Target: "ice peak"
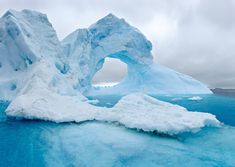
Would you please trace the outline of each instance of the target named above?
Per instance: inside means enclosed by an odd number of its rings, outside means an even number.
[[[102,18],[105,19],[120,19],[118,17],[111,13],[110,13],[104,17]]]
[[[17,19],[18,20],[33,20],[31,21],[40,20],[42,22],[46,22],[50,23],[49,22],[47,18],[46,14],[45,14],[35,11],[27,9],[25,9],[21,11],[17,11],[13,9],[9,9],[9,10],[5,12],[5,13],[2,17],[2,18],[6,18],[13,17]]]
[[[108,26],[109,28],[109,26],[115,29],[115,28],[119,28],[125,26],[129,26],[129,25],[124,19],[120,18],[119,18],[113,14],[111,13],[110,13],[104,17],[100,19],[94,24],[90,26],[90,28],[97,27],[104,27]]]
[[[18,11],[12,10],[14,9],[10,9],[8,10],[4,13],[2,17],[4,18],[5,17],[17,15]]]
[[[61,50],[59,41],[53,28],[48,20],[46,15],[39,12],[34,11],[30,10],[26,10],[18,11],[10,9],[0,18],[0,59],[3,66],[8,71],[14,72],[15,71],[23,71],[27,69],[29,65],[30,65],[44,57],[50,57],[55,55],[59,55],[59,50]],[[1,45],[2,42],[5,45]]]

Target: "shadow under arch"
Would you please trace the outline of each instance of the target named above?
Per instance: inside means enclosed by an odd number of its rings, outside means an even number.
[[[138,79],[138,77],[143,70],[144,69],[148,68],[149,65],[148,65],[144,63],[140,62],[140,60],[135,58],[135,57],[130,55],[127,51],[121,51],[102,57],[98,62],[97,60],[96,66],[95,64],[96,69],[94,69],[93,74],[91,77],[89,83],[90,81],[91,86],[87,94],[86,93],[87,96],[91,95],[102,94],[110,94],[119,92],[119,89],[126,85],[128,83],[133,83],[129,81],[132,80],[136,80],[136,76]],[[123,64],[126,64],[126,73],[118,83],[108,86],[102,86],[98,85],[98,86],[93,84],[93,80],[97,73],[99,73],[100,70],[102,70],[104,65],[105,65],[105,61],[106,59],[110,59],[117,60]]]

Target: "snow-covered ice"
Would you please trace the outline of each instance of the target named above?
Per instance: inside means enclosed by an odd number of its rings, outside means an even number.
[[[0,99],[9,100],[14,99],[30,78],[29,76],[31,75],[35,67],[42,63],[38,62],[43,61],[53,67],[55,63],[59,63],[62,55],[62,48],[55,31],[45,15],[35,11],[28,10],[24,10],[20,12],[13,10],[8,10],[0,19]]]
[[[98,104],[99,102],[100,101],[96,99],[94,100],[88,100],[86,101],[90,104]]]
[[[193,101],[198,101],[203,100],[203,98],[199,96],[194,96],[187,99]]]
[[[58,122],[81,122],[91,120],[95,120],[109,122],[116,122],[129,128],[140,129],[140,130],[153,132],[154,131],[171,135],[186,132],[194,132],[206,126],[219,126],[220,124],[214,115],[208,113],[192,112],[187,111],[185,108],[165,102],[160,101],[147,95],[136,93],[131,94],[124,97],[112,108],[98,107],[90,104],[80,97],[74,96],[62,96],[45,89],[41,88],[37,90],[32,88],[26,95],[20,95],[10,104],[6,111],[9,116],[21,117],[31,119],[40,119]]]

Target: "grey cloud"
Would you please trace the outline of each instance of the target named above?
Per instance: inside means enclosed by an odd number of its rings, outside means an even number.
[[[210,0],[203,0],[205,1],[201,1],[201,2],[198,6],[198,14],[202,16],[207,21],[215,25],[220,26],[223,28],[229,28],[234,26],[235,22],[235,4],[233,0],[216,0],[218,1]]]
[[[235,10],[234,1],[228,1],[224,3],[220,1],[203,0],[205,1],[198,1],[197,5],[192,8],[185,14],[178,18],[178,26],[175,38],[162,44],[163,47],[157,49],[158,53],[158,60],[164,64],[169,66],[179,71],[190,75],[206,83],[210,87],[214,87],[235,88],[235,69],[234,65],[235,61],[235,41],[233,37],[235,33],[235,29],[233,27],[235,23]]]
[[[96,84],[102,82],[118,82],[122,80],[125,76],[127,73],[127,65],[119,60],[117,59],[110,58],[106,58],[105,61],[103,68],[99,71],[98,71],[93,79],[93,83]]]

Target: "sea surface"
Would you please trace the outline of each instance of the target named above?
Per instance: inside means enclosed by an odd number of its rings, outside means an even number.
[[[53,167],[81,167],[112,167],[110,166],[119,167],[123,166],[134,167],[153,167],[157,166],[172,167],[231,167],[235,166],[235,97],[216,95],[183,95],[169,96],[153,96],[159,99],[186,107],[189,111],[199,111],[213,113],[224,125],[219,128],[205,128],[196,133],[186,133],[171,137],[152,133],[147,133],[129,129],[115,124],[92,121],[81,123],[63,123],[59,124],[50,122],[34,120],[16,120],[11,118],[7,118],[4,112],[9,102],[0,102],[0,167],[42,167],[46,166]],[[99,97],[89,97],[89,99],[98,99],[100,102],[95,105],[110,107],[117,103],[121,96],[101,96]],[[203,100],[188,100],[193,96],[200,96]]]

